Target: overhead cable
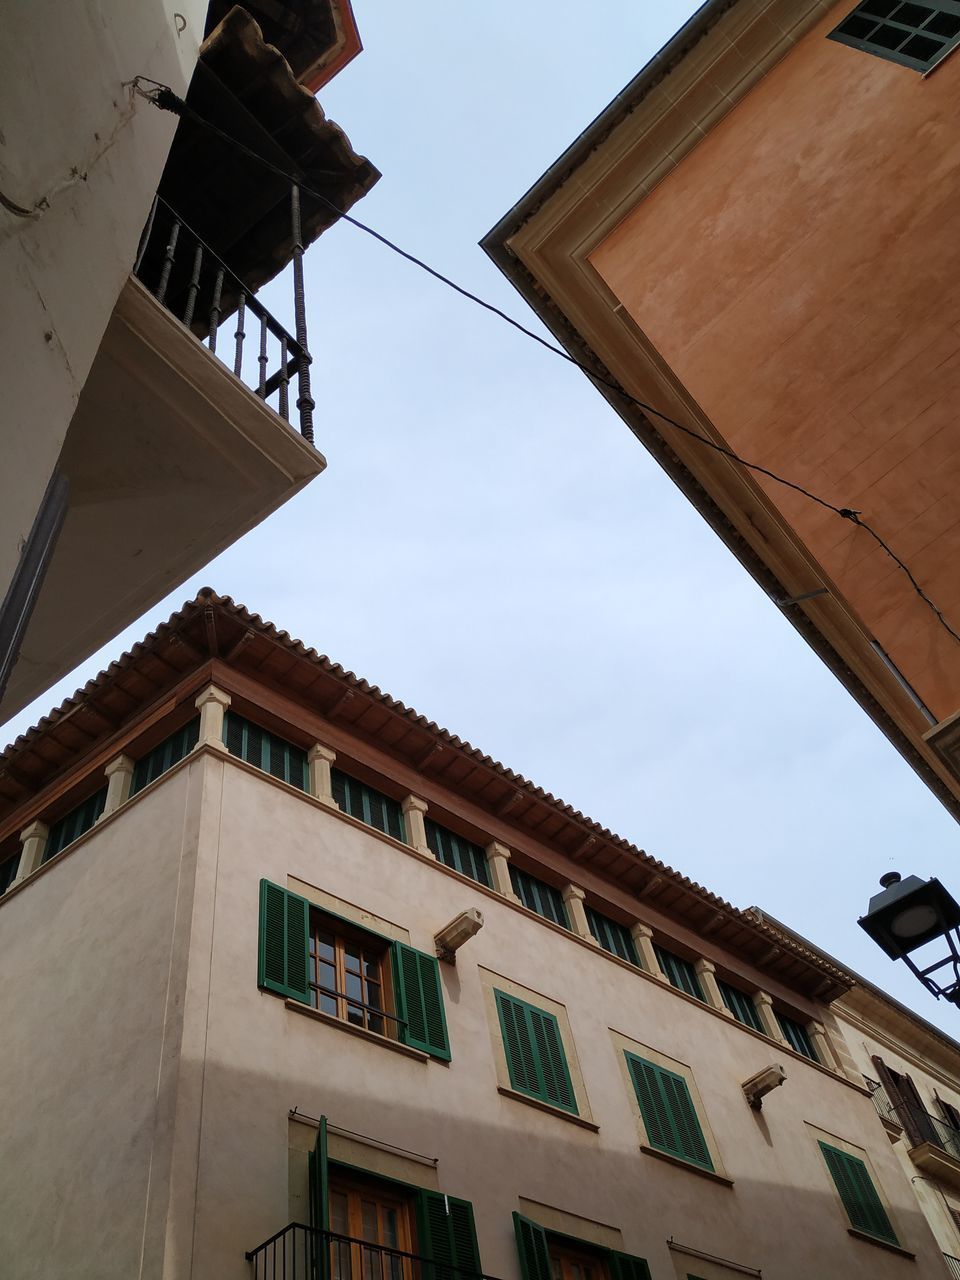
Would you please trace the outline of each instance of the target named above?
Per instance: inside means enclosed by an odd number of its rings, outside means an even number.
[[[325,206],[339,219],[363,232],[464,298],[502,320],[525,336],[580,370],[597,386],[611,391],[619,398],[741,466],[795,492],[865,531],[905,575],[915,592],[954,640],[960,645],[960,634],[949,622],[940,608],[920,585],[910,568],[871,525],[863,519],[861,511],[837,505],[795,482],[758,463],[749,461],[728,447],[704,435],[628,392],[614,380],[598,373],[576,357],[538,334],[498,307],[472,292],[370,226],[341,209],[325,195],[305,183],[301,174],[283,169],[196,112],[168,86],[144,76],[137,76],[132,83],[134,91],[158,107],[188,119],[207,130]]]

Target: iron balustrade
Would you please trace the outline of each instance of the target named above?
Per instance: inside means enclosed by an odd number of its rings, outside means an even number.
[[[497,1280],[484,1273],[338,1233],[314,1228],[301,1223],[291,1223],[244,1255],[252,1265],[254,1280]]]
[[[919,1133],[922,1141],[930,1142],[960,1162],[960,1131],[935,1115],[902,1100],[893,1104],[882,1084],[864,1077],[880,1119],[892,1122],[913,1133]]]
[[[868,1088],[877,1113],[883,1121],[890,1122],[902,1128],[902,1124],[884,1086],[880,1083],[864,1076],[865,1082]]]
[[[960,1280],[960,1258],[945,1254],[943,1256],[948,1269],[955,1280]]]
[[[312,444],[314,439],[313,418],[315,403],[311,395],[302,259],[303,253],[299,191],[295,186],[291,192],[291,223],[295,337],[257,299],[255,295],[161,196],[157,195],[141,239],[133,273],[160,303],[177,318],[265,402],[277,397],[272,406],[283,420],[290,422],[290,382],[296,377],[296,404],[300,433]],[[233,313],[237,317],[230,360],[217,350],[222,322]],[[255,356],[245,345],[248,323],[258,337]]]

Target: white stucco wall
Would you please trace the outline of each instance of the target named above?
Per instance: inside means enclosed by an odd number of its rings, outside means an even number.
[[[866,1149],[904,1246],[918,1254],[921,1274],[936,1274],[943,1261],[868,1097],[819,1069],[513,909],[509,905],[228,760],[206,766],[224,777],[221,798],[211,777],[209,797],[223,815],[216,849],[200,846],[206,884],[216,883],[212,949],[197,962],[210,981],[197,1183],[193,1275],[246,1276],[242,1254],[288,1222],[288,1110],[327,1115],[332,1123],[438,1158],[439,1188],[474,1201],[484,1270],[509,1280],[519,1280],[510,1216],[521,1196],[620,1229],[625,1250],[648,1257],[654,1276],[672,1274],[668,1236],[791,1280],[814,1276],[885,1277],[903,1276],[906,1259],[851,1236],[810,1125]],[[468,906],[482,910],[486,925],[442,974],[453,1057],[451,1066],[416,1062],[298,1014],[256,986],[258,884],[262,875],[282,885],[295,877],[410,930],[411,943],[429,952],[435,931]],[[494,1053],[477,967],[484,966],[566,1006],[598,1134],[498,1093]],[[691,1066],[732,1188],[640,1152],[634,1102],[624,1085],[611,1028]],[[785,1062],[788,1079],[757,1114],[746,1105],[739,1083],[776,1059]]]
[[[177,120],[133,95],[124,84],[139,74],[164,82],[183,94],[195,63],[206,10],[205,0],[75,0],[67,5],[51,0],[25,1],[4,6],[0,62],[0,188],[5,198],[34,215],[20,218],[0,204],[0,382],[4,389],[5,466],[0,494],[0,598],[5,592],[58,455],[78,397],[125,278],[129,272]]]
[[[180,1083],[182,1022],[200,802],[200,773],[182,770],[117,817],[94,830],[21,889],[0,899],[0,938],[4,970],[0,998],[0,1272],[8,1280],[129,1280],[162,1275],[175,1110]]]

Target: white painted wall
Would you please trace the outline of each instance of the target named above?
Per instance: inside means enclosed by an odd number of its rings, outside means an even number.
[[[82,387],[121,288],[129,272],[177,121],[134,95],[124,84],[140,73],[166,83],[183,95],[196,61],[206,9],[203,0],[16,0],[4,6],[0,61],[0,189],[7,200],[33,212],[25,219],[0,206],[0,382],[3,388],[3,441],[5,464],[0,481],[0,598],[5,592],[58,454]]]

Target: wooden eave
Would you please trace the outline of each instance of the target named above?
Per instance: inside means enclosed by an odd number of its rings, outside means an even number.
[[[176,706],[181,721],[192,708],[192,694],[219,664],[252,692],[233,698],[237,711],[256,711],[255,691],[259,686],[332,724],[530,838],[526,843],[593,871],[637,900],[638,915],[646,904],[806,995],[828,1001],[849,988],[853,978],[798,942],[730,904],[374,686],[227,598],[206,588],[141,642],[0,753],[0,833],[23,805],[103,749],[147,708],[163,708],[172,691],[179,690]],[[270,725],[306,749],[314,737],[292,718]],[[551,869],[518,849],[514,859],[550,879]],[[376,784],[400,797],[403,788],[379,777]],[[164,736],[158,720],[145,749]]]

